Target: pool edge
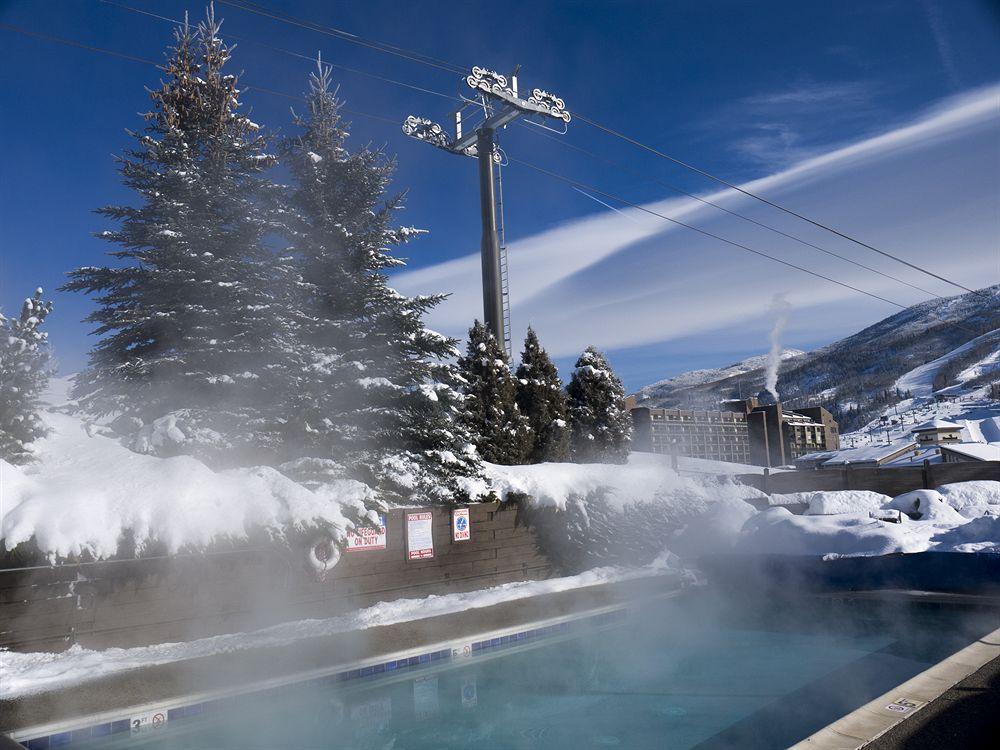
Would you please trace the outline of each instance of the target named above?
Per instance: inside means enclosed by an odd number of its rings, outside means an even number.
[[[1000,656],[1000,628],[997,628],[941,661],[792,746],[789,750],[860,750],[936,701],[949,690]]]

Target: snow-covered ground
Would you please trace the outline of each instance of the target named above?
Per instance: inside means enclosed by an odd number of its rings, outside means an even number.
[[[752,516],[743,527],[733,549],[740,553],[808,555],[825,557],[862,556],[932,551],[943,552],[983,552],[1000,553],[1000,481],[979,481],[945,485],[935,490],[917,490],[891,499],[871,493],[845,492],[824,492],[808,493],[809,510],[806,515],[796,516],[784,507],[773,507]],[[899,510],[904,513],[898,523],[871,518],[870,512],[878,510]],[[920,520],[911,520],[905,513],[922,513]]]
[[[989,389],[986,385],[973,386],[971,380],[993,373],[1000,379],[1000,330],[995,330],[977,338],[932,361],[917,367],[901,376],[895,384],[900,391],[912,393],[911,397],[885,409],[865,426],[853,432],[841,434],[841,443],[844,448],[857,448],[867,446],[885,446],[889,441],[902,444],[913,440],[912,429],[930,420],[939,419],[960,424],[962,443],[994,446],[977,451],[990,459],[1000,448],[1000,402],[989,398]],[[954,377],[955,384],[944,389],[953,400],[936,401],[933,386],[934,378],[942,368],[984,342],[994,342],[996,347],[981,359],[968,365]],[[943,460],[935,449],[917,456],[907,455],[892,463],[897,466],[929,459],[933,464]]]
[[[897,380],[895,387],[904,392],[909,391],[914,398],[930,398],[933,394],[933,380],[943,366],[983,343],[995,342],[1000,350],[1000,330],[995,330],[978,337],[934,360],[911,370]],[[998,359],[998,351],[994,351],[983,360],[970,366],[957,376],[957,382],[965,382],[986,372],[995,370]]]
[[[249,632],[214,636],[187,642],[167,643],[123,649],[89,650],[76,645],[60,653],[29,653],[3,652],[0,676],[0,699],[8,699],[27,694],[47,691],[83,683],[134,669],[259,648],[282,646],[303,640],[372,627],[389,625],[494,605],[503,602],[601,584],[660,574],[668,570],[668,561],[664,559],[646,567],[634,569],[597,568],[578,575],[539,581],[515,582],[477,591],[382,602],[360,610],[332,618],[295,621]]]

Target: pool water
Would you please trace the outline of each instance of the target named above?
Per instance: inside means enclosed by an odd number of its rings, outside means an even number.
[[[138,747],[171,750],[203,748],[261,749],[440,750],[444,748],[578,750],[592,749],[785,748],[949,655],[997,626],[998,612],[879,603],[805,599],[794,602],[720,602],[705,592],[654,603],[620,624],[559,640],[520,645],[395,673],[393,677],[287,688],[264,696],[243,698],[225,710],[171,722],[164,728],[90,747]]]

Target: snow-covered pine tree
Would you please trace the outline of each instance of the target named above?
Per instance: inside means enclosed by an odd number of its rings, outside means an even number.
[[[476,320],[469,332],[469,340],[466,355],[458,360],[458,368],[463,381],[466,423],[483,458],[493,463],[509,465],[524,463],[531,446],[531,432],[526,418],[519,410],[516,398],[516,385],[508,364],[506,352],[495,338],[480,321]]]
[[[631,417],[624,404],[625,393],[621,383],[603,354],[593,347],[588,347],[577,361],[571,380],[567,388],[571,434],[571,448],[573,459],[580,463],[598,462],[624,463],[628,457],[631,432]]]
[[[567,461],[569,454],[569,443],[570,433],[567,421],[567,400],[556,368],[545,350],[541,347],[536,332],[529,326],[520,364],[516,372],[517,403],[522,414],[527,418],[531,429],[532,443],[527,459],[533,463]]]
[[[339,114],[340,103],[330,85],[330,68],[320,62],[310,81],[307,112],[294,120],[300,131],[283,142],[282,157],[294,177],[283,214],[298,279],[294,308],[296,321],[296,344],[288,372],[293,381],[287,391],[285,434],[291,460],[285,470],[325,463],[332,474],[342,470],[413,502],[459,500],[464,482],[479,475],[480,465],[472,440],[459,423],[462,396],[454,389],[454,372],[445,360],[456,355],[455,341],[425,328],[423,318],[444,296],[405,297],[389,287],[385,270],[405,264],[391,252],[417,234],[417,230],[391,225],[404,197],[386,194],[395,166],[381,151],[365,147],[352,153],[344,146],[349,133]]]
[[[47,385],[50,374],[47,334],[38,329],[52,309],[52,302],[42,300],[43,289],[38,288],[33,296],[24,301],[19,318],[7,318],[0,313],[0,458],[15,464],[27,463],[33,456],[32,443],[45,435],[46,430],[38,415],[39,397]]]
[[[132,133],[136,143],[119,161],[124,184],[139,195],[136,205],[105,207],[98,213],[119,223],[119,228],[98,235],[119,247],[109,253],[118,261],[114,266],[82,267],[72,272],[64,289],[96,294],[98,309],[88,317],[102,338],[92,350],[88,367],[77,379],[74,394],[96,415],[120,415],[115,423],[136,450],[163,454],[192,453],[226,463],[259,460],[260,443],[274,417],[266,407],[277,402],[281,358],[289,345],[281,289],[284,271],[280,260],[265,246],[264,236],[272,227],[267,207],[276,188],[261,173],[275,162],[259,127],[242,113],[237,77],[224,70],[232,52],[219,36],[220,27],[211,8],[196,32],[186,23],[176,30],[160,87],[149,92],[153,103],[144,131]]]

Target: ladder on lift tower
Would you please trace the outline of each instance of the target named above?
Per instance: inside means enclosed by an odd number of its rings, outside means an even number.
[[[509,288],[508,254],[505,239],[503,201],[502,164],[496,164],[498,183],[496,210],[498,221],[498,232],[500,255],[501,289],[503,316],[503,327],[504,347],[509,357],[513,357],[511,335],[511,324]]]

